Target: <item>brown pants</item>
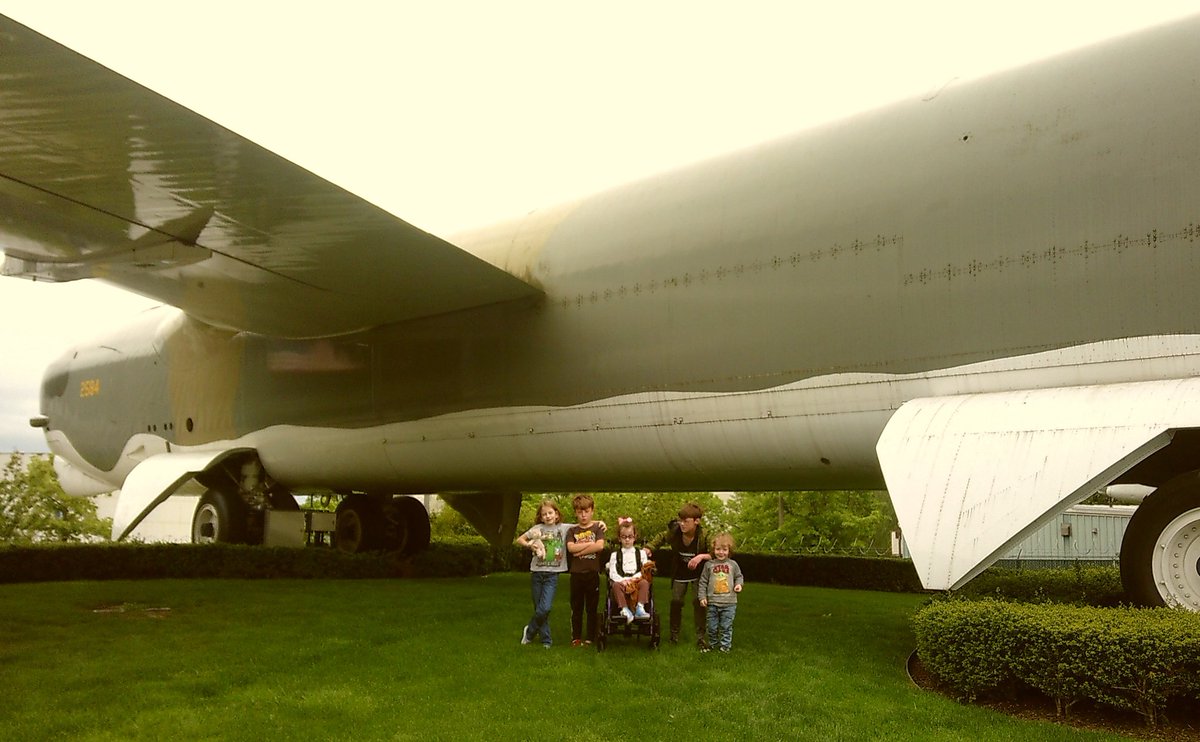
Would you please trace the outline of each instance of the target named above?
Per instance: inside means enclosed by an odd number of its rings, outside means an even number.
[[[618,610],[628,607],[632,610],[633,606],[630,606],[627,600],[627,594],[622,584],[613,582],[611,588]],[[637,598],[636,602],[645,605],[649,599],[649,583],[643,579],[639,579],[637,585]]]

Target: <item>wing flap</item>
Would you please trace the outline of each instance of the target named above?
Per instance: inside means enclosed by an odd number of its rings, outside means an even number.
[[[171,101],[9,19],[0,17],[0,49],[6,64],[0,88],[0,208],[0,249],[5,250],[4,274],[46,280],[100,279],[176,306],[196,318],[216,326],[289,337],[332,335],[398,321],[541,295],[535,287],[414,226]]]

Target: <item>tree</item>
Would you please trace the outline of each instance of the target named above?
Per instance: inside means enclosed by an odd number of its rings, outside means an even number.
[[[704,511],[703,525],[710,534],[729,528],[725,505],[718,496],[710,492],[640,492],[636,493],[591,493],[595,502],[595,518],[606,522],[611,535],[609,541],[614,544],[618,517],[628,516],[633,518],[643,539],[648,539],[666,529],[668,522],[676,519],[680,506],[688,502],[696,502]],[[553,494],[523,494],[521,513],[518,522],[518,533],[523,532],[533,524],[538,505],[542,500],[550,500],[560,507],[564,522],[572,522],[574,518],[572,502],[575,493],[557,493]]]
[[[111,519],[98,519],[93,499],[69,496],[60,488],[52,463],[52,457],[33,456],[23,469],[20,455],[13,453],[0,476],[0,544],[23,545],[40,542],[69,542],[109,538]]]
[[[429,514],[431,529],[431,534],[434,539],[442,539],[450,537],[481,536],[465,517],[448,505],[444,505]],[[524,530],[518,523],[518,531]]]
[[[735,524],[734,534],[742,548],[767,551],[788,551],[811,550],[868,553],[884,553],[890,549],[890,534],[896,527],[896,517],[886,493],[870,491],[813,491],[809,492],[740,492],[734,499],[731,518]]]

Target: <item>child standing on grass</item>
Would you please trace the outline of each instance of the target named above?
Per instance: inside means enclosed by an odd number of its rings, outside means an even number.
[[[595,639],[601,562],[600,553],[604,550],[606,531],[604,525],[593,521],[594,501],[590,495],[580,494],[572,498],[577,524],[568,529],[566,544],[569,556],[570,590],[570,600],[572,615],[572,647],[591,645]],[[582,634],[586,615],[586,634]]]
[[[650,560],[650,553],[646,550],[635,546],[638,536],[638,531],[631,518],[619,518],[618,533],[620,547],[611,554],[608,564],[608,571],[613,598],[627,624],[635,620],[650,619],[644,605],[649,601],[649,581],[643,578],[642,569],[644,564]],[[631,611],[629,602],[635,602],[635,609]]]
[[[534,612],[528,624],[522,628],[521,644],[529,644],[538,637],[545,648],[549,648],[552,643],[549,622],[549,615],[556,590],[558,575],[567,570],[567,563],[565,543],[569,526],[561,522],[561,512],[553,502],[544,499],[539,506],[535,524],[516,539],[516,543],[531,550],[533,554],[530,565],[531,577],[531,589]]]
[[[650,540],[647,546],[651,554],[664,545],[670,546],[674,553],[668,572],[672,578],[672,594],[670,606],[670,629],[669,640],[673,645],[678,642],[682,618],[683,606],[686,598],[688,586],[696,582],[699,577],[702,563],[710,559],[708,538],[700,523],[704,511],[695,503],[686,503],[679,511],[677,524]],[[696,640],[698,647],[703,648],[705,639],[705,610],[700,603],[698,592],[693,599],[693,615],[696,631]]]
[[[701,647],[701,651],[705,652],[714,647],[725,653],[730,652],[732,637],[732,628],[737,606],[737,597],[743,587],[743,576],[739,565],[729,557],[735,544],[730,533],[720,533],[713,541],[713,558],[706,562],[700,577],[697,591],[701,605],[707,608],[707,647]]]

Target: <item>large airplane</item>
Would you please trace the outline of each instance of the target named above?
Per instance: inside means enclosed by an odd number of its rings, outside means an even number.
[[[1200,18],[1193,18],[989,77],[468,233],[436,237],[10,19],[0,22],[0,236],[4,274],[51,282],[95,278],[165,302],[130,325],[68,350],[45,371],[39,416],[64,489],[78,495],[121,489],[112,534],[121,538],[185,482],[205,487],[193,521],[194,540],[260,541],[268,515],[295,509],[294,492],[340,492],[336,534],[342,548],[419,548],[428,542],[428,516],[407,493],[440,493],[497,544],[511,539],[522,491],[628,491],[883,488],[889,491],[922,583],[933,590],[960,587],[1046,520],[1109,484],[1153,486],[1130,523],[1121,552],[1122,580],[1137,601],[1200,608],[1200,234]]]

